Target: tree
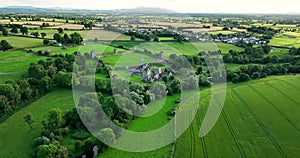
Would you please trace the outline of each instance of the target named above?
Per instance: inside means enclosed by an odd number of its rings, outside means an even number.
[[[28,32],[28,28],[26,27],[22,27],[21,26],[20,31],[22,34],[23,35],[27,34],[26,35],[29,33]]]
[[[75,32],[69,36],[71,36],[71,40],[70,38],[71,42],[71,43],[76,44],[80,44],[83,40],[83,39],[79,33]]]
[[[70,41],[70,36],[69,38],[68,34],[64,34],[63,39],[64,37],[64,42],[67,43],[71,42]]]
[[[62,28],[58,28],[58,33],[61,34],[63,33],[63,29]]]
[[[5,40],[1,40],[0,45],[0,50],[6,51],[4,50],[6,50],[14,48]]]
[[[110,145],[116,142],[116,137],[113,130],[110,128],[103,128],[105,129],[101,129],[97,136],[107,144]]]
[[[49,39],[44,39],[43,42],[43,44],[48,45],[50,43]]]
[[[53,35],[53,39],[56,40],[57,43],[62,43],[63,41],[63,39],[60,34],[57,33]]]
[[[241,73],[239,78],[239,82],[240,80],[241,82],[250,80],[250,76],[249,75],[245,73]]]
[[[55,158],[56,156],[57,150],[58,152],[58,148],[57,146],[53,144],[48,144],[50,145],[41,145],[37,148],[36,152],[36,156],[39,158]]]
[[[159,38],[156,36],[155,36],[153,41],[155,42],[159,42]]]
[[[260,73],[258,72],[254,72],[251,76],[252,79],[256,79],[260,78]]]
[[[18,33],[18,28],[17,27],[14,27],[9,31],[16,34]]]
[[[47,34],[43,32],[41,34],[42,39],[43,38],[47,35]]]
[[[262,47],[265,54],[267,54],[271,51],[271,47],[269,45],[265,45]]]
[[[149,35],[145,35],[144,38],[144,40],[149,41],[151,40],[151,37]]]
[[[32,124],[34,121],[33,122],[33,117],[31,113],[29,113],[23,116],[23,118],[24,122],[27,123],[30,128],[31,130],[32,128]]]
[[[3,28],[2,31],[2,35],[4,36],[8,36],[8,32],[6,28]]]
[[[42,135],[49,137],[52,133],[55,135],[60,135],[60,130],[62,121],[61,112],[59,109],[53,109],[49,111],[48,117],[47,119],[42,121],[43,131],[42,130]]]
[[[36,37],[36,38],[40,35],[39,32],[33,32],[32,35]]]
[[[136,39],[136,38],[133,34],[130,39],[131,41],[135,41]]]

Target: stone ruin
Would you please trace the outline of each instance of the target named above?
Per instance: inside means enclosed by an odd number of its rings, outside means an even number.
[[[144,63],[144,58],[141,58],[140,61],[140,65],[143,65]]]
[[[118,48],[114,48],[114,54],[118,54]]]
[[[131,76],[138,75],[142,75],[142,80],[145,82],[152,82],[162,80],[163,77],[166,76],[170,76],[175,73],[166,68],[155,68],[151,69],[151,65],[161,65],[157,63],[151,63],[149,64],[143,64],[138,66],[134,69],[130,69],[127,71],[131,72]]]
[[[93,50],[90,52],[91,56],[92,59],[96,58],[96,52],[97,51]]]

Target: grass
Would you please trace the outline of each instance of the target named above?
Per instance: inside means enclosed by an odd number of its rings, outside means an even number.
[[[218,121],[210,133],[203,138],[199,138],[197,135],[199,131],[199,125],[203,119],[209,102],[209,98],[205,99],[200,103],[198,115],[194,121],[192,126],[179,139],[177,143],[175,157],[203,157],[207,156],[212,157],[280,157],[285,154],[288,157],[297,157],[298,150],[300,145],[299,136],[299,117],[298,113],[300,109],[296,97],[299,93],[298,87],[295,87],[300,80],[299,74],[296,76],[288,76],[272,77],[265,79],[238,84],[229,84],[227,91],[226,99],[224,107]]]
[[[35,62],[36,62],[42,59],[47,59],[44,57],[38,56],[32,55],[34,54],[29,54],[24,51],[12,51],[8,52],[5,52],[0,54],[0,68],[1,66],[0,73],[0,83],[4,83],[6,80],[11,79],[16,80],[20,78],[23,74],[26,74],[29,67],[30,63]]]
[[[112,42],[111,44],[115,46],[119,46],[119,45],[123,46],[128,49],[132,49],[136,45],[138,50],[146,50],[150,51],[155,54],[164,51],[165,55],[165,57],[167,57],[171,54],[178,54],[193,55],[197,54],[201,51],[210,51],[221,50],[223,54],[224,53],[228,53],[230,49],[240,51],[244,49],[230,44],[222,43],[202,42],[193,42],[195,43],[187,42],[180,43],[174,42]]]
[[[221,31],[214,31],[208,32],[208,34],[213,35],[217,35],[221,33],[221,34],[226,35],[237,33],[235,31],[223,30]]]
[[[287,32],[280,34],[273,37],[270,41],[270,45],[273,46],[277,46],[292,47],[296,47],[300,46],[300,33],[290,32]]]
[[[93,50],[95,50],[97,55],[102,54],[109,54],[114,53],[114,47],[106,45],[99,43],[97,44],[88,44],[84,46],[79,46],[67,48],[66,50],[63,50],[52,53],[50,54],[73,54],[75,52],[79,52],[84,53],[88,52],[89,53]],[[118,47],[118,51],[119,53],[123,52],[126,52],[127,50],[119,48]]]
[[[170,40],[174,40],[174,38],[172,37],[159,37],[159,41]]]
[[[19,157],[22,155],[21,157],[33,157],[33,153],[34,149],[32,143],[34,138],[40,136],[41,128],[41,121],[45,119],[50,109],[57,108],[61,109],[62,112],[72,109],[74,107],[72,92],[71,90],[66,90],[62,89],[60,90],[55,90],[37,101],[17,112],[13,115],[6,121],[0,125],[0,157]],[[32,130],[25,124],[22,118],[26,113],[32,113],[34,121]]]
[[[31,38],[16,36],[8,36],[6,37],[0,36],[0,40],[5,40],[12,45],[15,49],[18,48],[26,48],[31,47],[42,46],[43,44],[43,40],[41,39]]]
[[[69,35],[75,32],[79,33],[82,36],[84,40],[93,40],[96,38],[99,40],[105,40],[109,41],[118,40],[130,40],[130,36],[125,35],[123,34],[110,31],[102,30],[64,30],[64,33],[60,35],[63,36],[64,34],[68,34]],[[58,33],[57,28],[50,28],[46,29],[33,29],[29,30],[29,34],[32,32],[37,32],[41,33],[43,32],[47,34],[46,37],[46,38],[50,38],[52,39],[54,34]],[[138,38],[137,40],[139,40]]]
[[[142,54],[138,53],[130,53],[128,54],[120,55],[105,57],[99,58],[102,60],[107,64],[114,66],[132,66],[140,64],[140,59],[143,58],[144,58],[144,62],[147,63],[155,61],[157,61],[157,60],[147,55]]]

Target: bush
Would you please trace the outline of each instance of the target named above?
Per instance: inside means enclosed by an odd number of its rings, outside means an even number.
[[[232,79],[232,83],[238,83],[239,81],[239,77],[235,77]]]
[[[176,114],[176,109],[174,108],[170,110],[166,113],[170,116],[172,116]]]
[[[47,45],[51,42],[47,39],[44,39],[43,42],[43,44]]]
[[[72,139],[73,138],[77,140],[84,140],[88,138],[89,138],[90,134],[84,131],[79,131],[75,133],[72,135]]]

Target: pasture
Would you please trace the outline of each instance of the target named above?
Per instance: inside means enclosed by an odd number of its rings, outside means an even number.
[[[24,51],[9,51],[11,52],[6,52],[0,53],[0,68],[1,66],[0,73],[0,83],[4,83],[6,80],[10,79],[15,80],[19,79],[22,75],[26,74],[29,67],[30,63],[35,62],[39,61],[37,60],[45,59],[45,57],[36,56],[32,54],[27,53]]]
[[[50,109],[59,108],[63,112],[67,110],[70,110],[75,107],[72,92],[73,91],[61,89],[59,90],[55,90],[52,92],[41,98],[37,101],[26,107],[17,112],[4,122],[0,124],[0,157],[33,157],[34,148],[32,143],[34,138],[39,137],[41,132],[41,121],[46,118]],[[23,119],[23,115],[27,114],[32,112],[34,122],[33,124],[33,128],[31,131],[27,124],[24,123]]]
[[[62,36],[65,34],[67,34],[69,35],[75,32],[79,33],[83,38],[85,40],[94,40],[96,39],[101,41],[102,40],[106,41],[121,40],[130,40],[130,36],[125,35],[123,34],[110,31],[102,30],[104,29],[91,30],[87,30],[77,29],[82,26],[77,26],[78,28],[74,30],[74,28],[70,30],[64,30]],[[46,33],[46,38],[48,38],[52,39],[54,34],[59,32],[58,31],[57,29],[61,27],[62,28],[64,28],[60,26],[56,26],[58,27],[54,27],[43,29],[33,29],[29,30],[29,34],[32,32]],[[75,27],[73,24],[71,25],[74,27]],[[140,39],[135,39],[138,40]],[[70,25],[69,23],[68,25]]]
[[[270,40],[270,45],[272,46],[276,46],[293,47],[299,47],[300,45],[300,33],[290,32],[285,32],[287,33],[279,34],[273,37],[274,38]]]
[[[23,48],[27,48],[41,46],[43,45],[43,40],[41,39],[31,38],[16,36],[8,36],[6,37],[0,36],[0,40],[5,40],[9,43],[15,48],[13,49]]]
[[[89,44],[82,46],[70,47],[65,50],[59,50],[52,53],[50,54],[64,54],[62,55],[69,54],[73,54],[74,52],[89,53],[93,50],[95,50],[97,55],[104,54],[109,54],[114,53],[114,47],[106,45],[99,43],[97,44]],[[118,47],[118,51],[119,53],[126,52],[127,50],[119,48]]]
[[[123,46],[128,49],[132,49],[136,45],[138,50],[146,50],[150,51],[154,54],[156,54],[162,51],[164,51],[164,56],[168,58],[170,54],[178,54],[191,55],[195,55],[199,53],[201,51],[212,51],[221,50],[221,52],[225,54],[229,52],[230,49],[234,50],[241,51],[244,49],[230,44],[222,43],[202,42],[185,42],[181,43],[173,42],[112,42],[111,44],[115,46],[119,46],[117,45]]]

